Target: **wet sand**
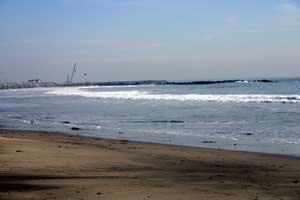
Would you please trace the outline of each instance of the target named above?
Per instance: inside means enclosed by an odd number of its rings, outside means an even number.
[[[286,156],[241,152],[207,149],[144,143],[71,136],[59,133],[20,131],[9,131],[1,130],[0,135],[0,200],[47,199],[79,200],[88,199],[138,200],[147,199],[168,199],[172,200],[181,199],[225,200],[277,200],[300,199],[300,159]]]

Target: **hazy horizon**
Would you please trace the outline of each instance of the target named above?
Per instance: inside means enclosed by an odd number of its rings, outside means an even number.
[[[118,0],[114,1],[98,0],[56,0],[50,1],[26,0],[0,0],[0,81],[24,81],[37,78],[49,81],[63,82],[70,73],[75,62],[79,64],[79,72],[76,77],[76,81],[107,81],[130,80],[198,80],[260,78],[300,77],[300,0],[286,0],[246,1],[236,0],[218,1],[190,0],[186,1],[130,0]],[[87,76],[82,75],[87,72]]]

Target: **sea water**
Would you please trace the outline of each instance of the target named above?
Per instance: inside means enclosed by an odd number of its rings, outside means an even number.
[[[57,131],[72,134],[105,138],[119,139],[181,145],[273,153],[300,156],[300,79],[279,79],[272,83],[244,81],[239,81],[232,83],[226,83],[202,85],[155,85],[121,86],[66,87],[0,90],[0,128],[6,129],[27,130]],[[81,129],[72,131],[72,126]]]

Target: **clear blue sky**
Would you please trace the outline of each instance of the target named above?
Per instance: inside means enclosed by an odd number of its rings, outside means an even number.
[[[44,80],[64,81],[74,62],[79,63],[81,73],[88,73],[87,77],[76,77],[80,80],[102,80],[175,79],[179,80],[192,79],[216,79],[258,77],[275,77],[300,76],[300,0],[184,0],[53,0],[49,1],[35,0],[0,0],[0,80],[15,80],[20,81],[38,77]]]

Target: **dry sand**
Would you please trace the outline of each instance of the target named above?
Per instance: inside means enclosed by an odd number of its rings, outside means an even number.
[[[229,200],[275,200],[300,199],[300,160],[292,157],[208,149],[143,143],[70,136],[58,133],[15,131],[2,131],[0,133],[0,199],[8,200],[39,199],[61,199],[65,200],[96,199],[110,199],[119,200],[167,199],[174,200],[178,199]]]

